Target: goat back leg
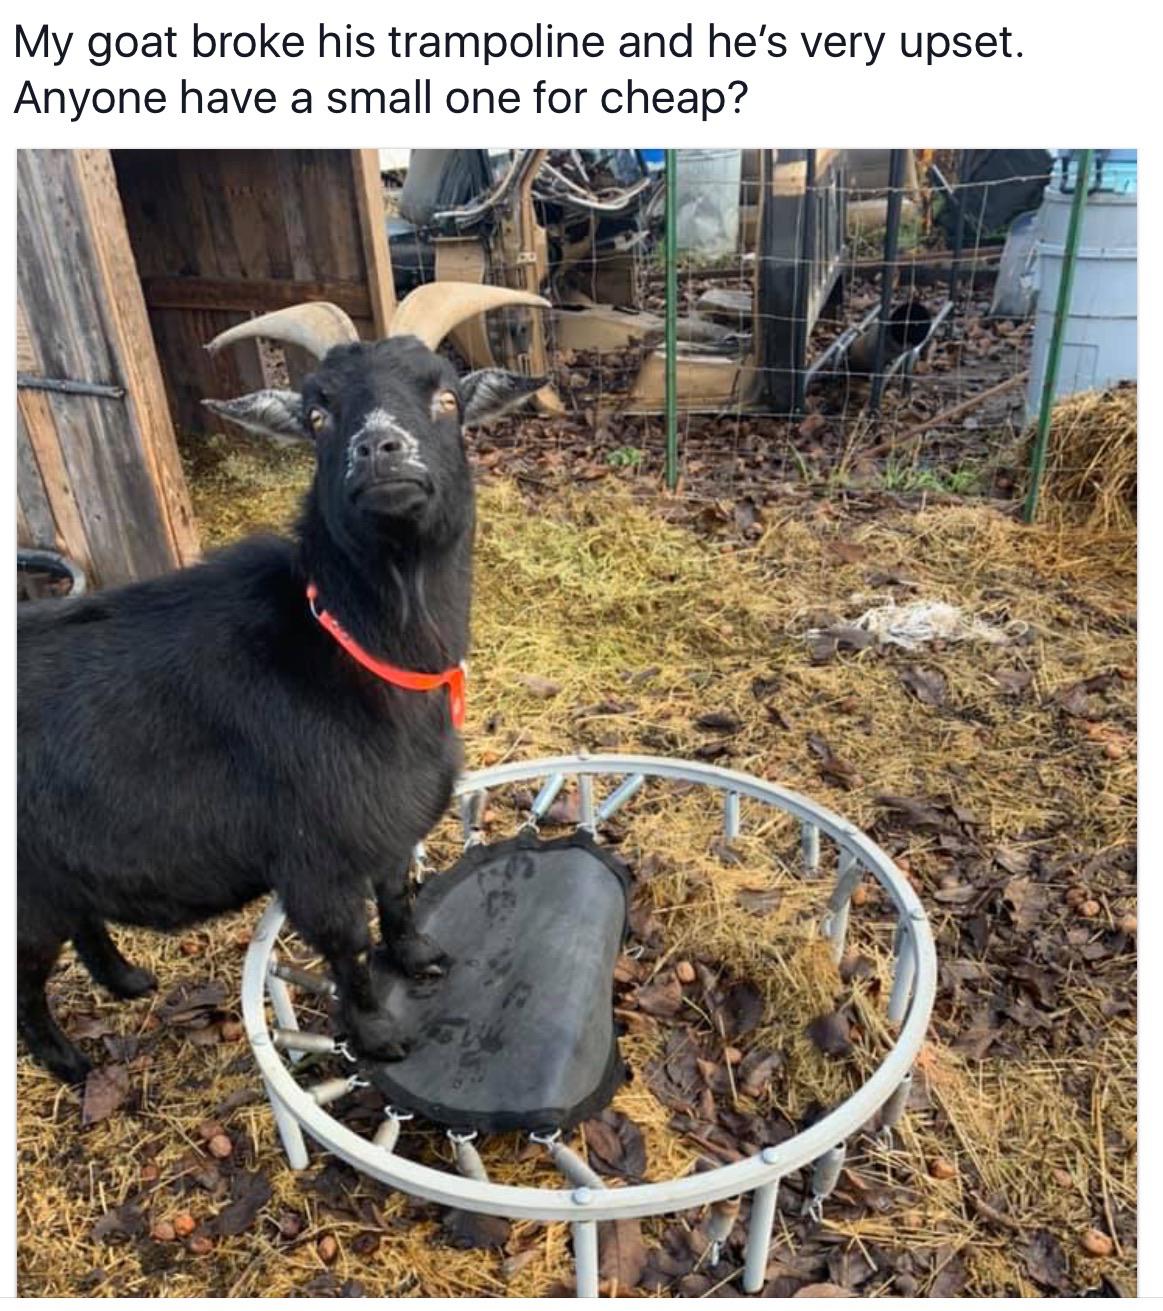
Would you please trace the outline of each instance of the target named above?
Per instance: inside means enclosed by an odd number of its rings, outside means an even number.
[[[157,978],[147,970],[134,966],[123,957],[110,936],[107,928],[101,920],[85,920],[73,935],[73,942],[78,955],[94,980],[118,998],[129,999],[141,997],[157,987]]]
[[[442,975],[450,962],[449,957],[432,938],[417,931],[414,924],[408,876],[410,861],[391,866],[391,872],[375,882],[375,893],[384,953],[388,962],[408,976]]]
[[[389,1061],[401,1059],[407,1054],[408,1042],[402,1024],[378,1005],[370,967],[371,941],[363,889],[331,885],[309,874],[299,878],[281,879],[275,885],[291,922],[299,935],[326,958],[339,994],[339,1024],[357,1052],[370,1059]]]
[[[61,942],[45,939],[32,943],[25,941],[18,942],[17,987],[17,1012],[19,1033],[33,1058],[63,1082],[77,1084],[84,1083],[91,1068],[90,1062],[60,1029],[50,1011],[45,990],[49,975],[60,951]]]

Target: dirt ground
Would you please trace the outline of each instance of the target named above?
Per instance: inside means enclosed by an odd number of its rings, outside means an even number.
[[[1020,525],[1007,511],[935,487],[833,484],[830,493],[774,478],[667,499],[645,468],[574,449],[535,421],[510,425],[475,442],[481,496],[467,753],[470,766],[577,749],[640,750],[719,761],[809,793],[871,832],[907,871],[929,911],[941,961],[939,997],[906,1122],[892,1146],[855,1138],[840,1185],[818,1224],[801,1216],[802,1180],[785,1179],[766,1291],[776,1297],[823,1284],[854,1295],[1133,1295],[1135,1283],[1135,556],[1130,534]],[[238,1021],[240,968],[255,910],[175,938],[124,932],[127,954],[159,972],[159,994],[135,1004],[112,1004],[67,957],[50,985],[64,1027],[107,1063],[82,1100],[21,1058],[18,1073],[19,1288],[24,1295],[542,1295],[571,1291],[567,1235],[559,1226],[466,1224],[358,1177],[316,1151],[301,1177],[286,1169]],[[780,831],[759,832],[725,853],[692,798],[645,797],[613,834],[636,872],[635,940],[646,949],[619,969],[618,1000],[635,1079],[576,1143],[613,1184],[728,1159],[815,1119],[875,1065],[889,1037],[881,1022],[888,925],[869,887],[840,972],[823,958],[813,925],[824,891],[797,878]],[[215,437],[188,450],[195,502],[208,547],[258,526],[285,526],[311,469],[305,453]],[[741,1223],[715,1266],[707,1263],[703,1214],[652,1219],[604,1237],[603,1272],[608,1292],[697,1296],[737,1291]],[[879,605],[947,601],[975,628],[908,648],[869,642],[854,620]],[[484,1154],[496,1179],[545,1178],[525,1143],[503,1135]],[[408,1131],[400,1150],[447,1160],[442,1138]],[[492,830],[504,831],[520,798],[497,799]],[[339,1112],[357,1124],[370,1110],[355,1101]]]

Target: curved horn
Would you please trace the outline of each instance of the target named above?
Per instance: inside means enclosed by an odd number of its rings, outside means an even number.
[[[302,347],[320,360],[333,346],[358,341],[359,335],[350,317],[339,306],[323,301],[299,304],[264,314],[228,329],[217,335],[207,344],[206,349],[213,354],[238,341],[262,337],[289,343]]]
[[[550,302],[533,293],[495,286],[456,282],[437,282],[423,285],[412,290],[399,305],[391,321],[388,336],[414,335],[433,351],[454,327],[476,315],[497,307],[521,305],[548,308]]]

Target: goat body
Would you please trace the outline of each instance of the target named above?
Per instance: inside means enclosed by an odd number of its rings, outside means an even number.
[[[318,464],[294,540],[251,538],[205,563],[162,578],[71,600],[22,605],[18,623],[18,1005],[21,1033],[34,1055],[63,1079],[78,1080],[89,1066],[52,1019],[43,989],[64,941],[71,939],[94,978],[120,996],[138,995],[154,981],[121,957],[105,929],[106,920],[170,931],[240,907],[269,890],[279,894],[298,933],[327,958],[339,990],[342,1024],[356,1047],[379,1058],[402,1054],[407,1040],[374,1005],[365,900],[374,891],[388,960],[411,974],[441,967],[442,953],[412,928],[406,878],[411,852],[446,808],[462,756],[445,689],[420,694],[385,683],[359,664],[320,626],[307,603],[307,583],[362,648],[396,667],[438,673],[464,660],[468,644],[473,516],[472,482],[459,431],[468,393],[495,408],[531,391],[529,379],[516,379],[508,391],[494,378],[458,382],[449,365],[412,338],[336,348],[299,394],[280,393],[279,424],[301,421],[313,431]]]

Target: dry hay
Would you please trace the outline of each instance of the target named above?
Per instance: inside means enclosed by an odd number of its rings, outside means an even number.
[[[1134,910],[1134,885],[1103,859],[1134,844],[1134,555],[1108,535],[1023,527],[991,511],[957,506],[846,522],[828,511],[769,513],[760,539],[744,550],[718,547],[618,496],[565,493],[534,505],[507,481],[482,486],[467,757],[473,766],[582,748],[714,757],[811,794],[879,835],[908,870],[929,908],[943,966],[963,963],[948,835],[933,827],[887,828],[879,795],[947,799],[973,834],[1017,870],[1038,853],[1037,893],[1001,869],[1007,897],[1029,909],[1030,932],[1081,932],[1064,895],[1081,878],[1100,909],[1083,934],[1097,942]],[[130,1064],[132,1093],[122,1110],[82,1130],[75,1096],[22,1059],[19,1070],[20,1275],[26,1295],[282,1295],[305,1291],[407,1296],[545,1295],[570,1277],[568,1237],[561,1226],[514,1224],[504,1252],[453,1249],[442,1234],[440,1212],[315,1161],[302,1178],[286,1169],[244,1045],[215,1018],[215,1043],[157,1024],[157,998],[117,1005],[102,999],[70,956],[51,984],[67,1029],[89,1016],[143,1044],[117,1053]],[[893,1149],[862,1141],[818,1231],[795,1216],[796,1180],[782,1196],[773,1274],[803,1284],[798,1263],[830,1243],[838,1277],[864,1253],[878,1265],[862,1292],[1037,1293],[1040,1272],[1079,1290],[1106,1274],[1133,1289],[1135,1094],[1133,1010],[1110,1005],[1102,960],[1091,971],[1069,960],[1050,1036],[1039,1028],[978,1058],[953,1045],[976,1022],[961,993],[943,984],[940,1017],[919,1066],[913,1109]],[[636,984],[663,977],[681,959],[757,985],[763,1021],[742,1045],[783,1054],[768,1097],[740,1099],[742,1107],[796,1119],[838,1101],[878,1062],[889,1038],[881,1020],[891,924],[874,892],[853,919],[853,942],[867,966],[844,983],[817,941],[820,892],[795,874],[791,827],[749,805],[734,859],[714,846],[719,820],[697,797],[647,788],[630,803],[618,827],[642,879],[641,905],[662,928],[662,947]],[[311,468],[308,454],[216,439],[202,447],[191,474],[197,512],[211,546],[255,525],[284,525]],[[870,649],[821,657],[803,634],[855,614],[872,591],[947,600],[996,625],[1021,620],[1027,637],[1008,646],[967,643],[883,656]],[[211,1238],[211,1256],[140,1235],[105,1243],[91,1234],[100,1218],[133,1201],[151,1224],[187,1211],[211,1228],[233,1170],[264,1172],[274,1193],[242,1234]],[[651,1178],[684,1171],[709,1150],[681,1131],[644,1076],[669,1029],[630,1006],[624,1052],[639,1075],[613,1103],[641,1129]],[[160,973],[163,994],[182,979],[218,978],[235,998],[251,911],[177,938],[123,933],[130,956]],[[805,1034],[805,1022],[844,1003],[853,1018],[853,1052],[826,1058]],[[488,1168],[499,1181],[550,1178],[512,1134],[487,1145]],[[1114,1218],[1122,1249],[1101,1263],[1082,1256],[1079,1235]],[[230,1161],[214,1167],[198,1126],[218,1118],[235,1144]],[[924,705],[901,679],[911,667],[941,675],[940,705]],[[410,1130],[406,1151],[448,1160],[442,1136]],[[699,1215],[645,1223],[649,1248]],[[510,829],[513,797],[492,801],[496,833]],[[951,1179],[931,1177],[935,1157],[954,1163]],[[433,840],[437,855],[453,853],[448,830]]]
[[[1053,408],[1041,500],[1043,517],[1096,529],[1134,534],[1137,508],[1137,386],[1124,385],[1108,391],[1083,393],[1059,402]]]

